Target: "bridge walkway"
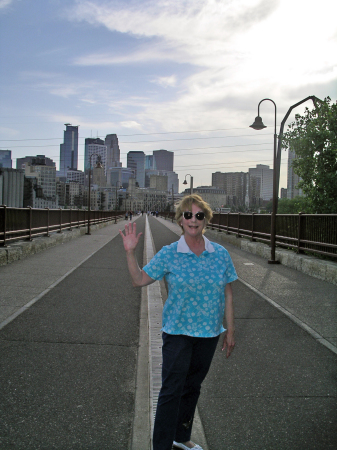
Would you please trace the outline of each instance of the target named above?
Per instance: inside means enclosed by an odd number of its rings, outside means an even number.
[[[23,260],[0,268],[1,296],[0,310],[1,382],[1,405],[0,448],[31,449],[150,449],[150,412],[148,386],[153,373],[148,373],[148,341],[147,296],[144,290],[131,287],[121,240],[117,235],[120,222]],[[265,260],[226,245],[236,266],[240,280],[234,283],[237,345],[233,354],[227,361],[220,350],[216,354],[200,398],[194,438],[207,450],[248,449],[333,449],[337,441],[336,418],[336,286],[281,266],[268,266]],[[148,217],[154,251],[177,239],[177,227],[169,221]],[[145,232],[145,217],[136,217],[138,230]],[[144,239],[138,249],[138,260],[143,261]],[[160,282],[160,289],[165,302],[165,284]],[[325,320],[324,311],[329,310],[329,321]]]

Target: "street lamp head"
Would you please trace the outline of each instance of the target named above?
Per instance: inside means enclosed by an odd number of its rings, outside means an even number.
[[[254,123],[251,125],[249,126],[252,128],[256,130],[260,130],[264,128],[266,128],[267,127],[263,124],[262,119],[260,116],[257,116],[255,119]]]
[[[187,184],[186,178],[183,182],[184,185],[188,185]]]

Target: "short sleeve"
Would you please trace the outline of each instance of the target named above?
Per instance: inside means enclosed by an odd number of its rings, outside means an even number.
[[[227,283],[230,283],[234,281],[238,278],[234,265],[230,256],[228,252],[226,251],[225,259],[226,261],[226,270],[225,272],[227,280]]]
[[[153,279],[156,280],[161,280],[165,275],[168,271],[168,262],[167,249],[164,247],[155,255],[147,265],[143,267],[144,272]]]

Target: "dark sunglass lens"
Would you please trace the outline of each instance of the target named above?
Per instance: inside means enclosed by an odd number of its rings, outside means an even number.
[[[192,216],[192,212],[187,212],[189,211],[185,212],[184,211],[183,215],[186,220],[190,220],[191,219],[193,215]]]
[[[203,220],[205,216],[206,215],[202,212],[198,212],[195,216],[197,220]]]

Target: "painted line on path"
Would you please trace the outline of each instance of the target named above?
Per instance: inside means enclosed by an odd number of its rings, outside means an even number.
[[[149,341],[150,379],[150,411],[151,433],[151,443],[155,415],[157,407],[158,396],[161,386],[162,352],[161,354],[162,342],[162,320],[163,300],[159,280],[147,287],[148,303],[149,335]],[[206,440],[205,434],[197,406],[195,413],[193,424],[192,440],[198,442],[204,450],[209,450]],[[144,262],[149,262],[154,255],[155,249],[147,215],[146,218],[146,227],[145,238],[146,258]]]
[[[312,328],[306,324],[293,314],[283,307],[274,301],[244,280],[238,276],[238,280],[247,287],[269,303],[295,323],[304,330],[308,333],[318,342],[323,345],[336,354],[337,354],[337,347],[332,344],[323,337]]]

